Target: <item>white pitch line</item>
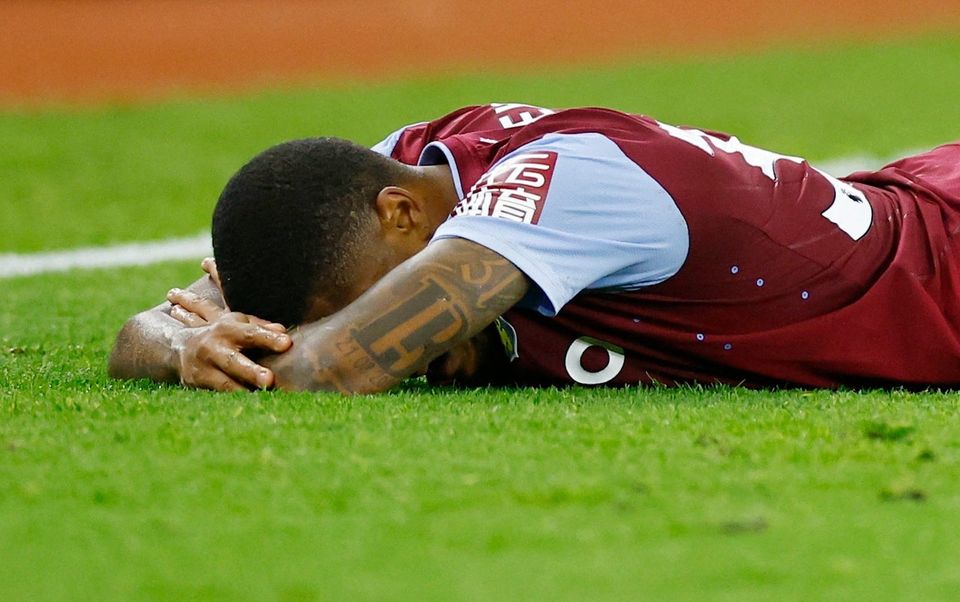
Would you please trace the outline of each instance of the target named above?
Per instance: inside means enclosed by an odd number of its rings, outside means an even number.
[[[212,247],[209,233],[205,232],[194,236],[146,242],[139,242],[99,247],[89,247],[60,251],[44,252],[29,254],[0,254],[0,278],[26,276],[49,272],[61,272],[71,270],[145,265],[167,261],[197,259],[212,255]]]
[[[842,177],[857,171],[866,170],[876,170],[895,160],[929,151],[934,147],[914,148],[899,152],[892,156],[884,158],[868,155],[855,155],[819,162],[813,162],[816,167],[829,174],[838,177]]]
[[[209,232],[204,232],[195,236],[154,241],[142,242],[28,254],[0,254],[0,279],[52,272],[61,272],[76,269],[88,269],[147,265],[168,261],[197,259],[212,255],[212,249]],[[819,168],[832,175],[845,175],[857,170],[876,169],[890,160],[864,155],[858,155],[816,163]],[[896,156],[908,156],[920,151],[908,151]]]

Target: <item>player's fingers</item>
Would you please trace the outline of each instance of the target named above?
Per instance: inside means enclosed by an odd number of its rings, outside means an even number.
[[[205,257],[201,263],[201,267],[211,278],[218,289],[222,290],[221,283],[215,260],[213,257]]]
[[[252,315],[239,312],[229,312],[230,319],[239,322],[249,323],[272,330],[276,332],[285,333],[287,329],[284,325],[266,320]]]
[[[250,322],[273,331],[281,333],[285,333],[287,329],[284,325],[277,323],[268,321],[254,316],[250,316]]]
[[[167,299],[170,303],[181,306],[187,310],[193,312],[210,323],[216,320],[227,312],[212,301],[190,291],[175,288],[168,292]]]
[[[217,391],[225,392],[248,391],[249,389],[226,374],[217,370],[209,370],[205,375],[201,387]]]
[[[224,376],[221,380],[216,383],[214,390],[225,392],[250,391],[250,390],[228,377]]]
[[[181,368],[180,380],[182,385],[193,388],[221,391],[236,391],[247,390],[244,386],[219,369],[205,362],[195,362]]]
[[[241,353],[239,349],[232,349],[228,347],[221,347],[210,358],[213,364],[217,366],[223,373],[233,380],[253,387],[266,388],[272,385],[274,380],[273,373],[268,369],[258,365]]]
[[[224,319],[219,321],[214,326],[219,335],[230,341],[234,346],[244,349],[256,348],[281,353],[289,349],[292,344],[292,340],[288,334],[272,330],[249,321],[250,317],[243,314],[231,314]],[[243,323],[239,320],[248,320]]]
[[[173,305],[170,312],[171,316],[186,326],[192,328],[204,326],[209,323],[197,314],[186,309],[180,305]]]

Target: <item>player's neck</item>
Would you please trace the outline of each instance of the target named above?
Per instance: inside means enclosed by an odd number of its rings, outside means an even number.
[[[431,166],[421,166],[417,168],[425,190],[427,199],[439,215],[446,216],[452,211],[454,207],[460,200],[452,171],[447,164]]]

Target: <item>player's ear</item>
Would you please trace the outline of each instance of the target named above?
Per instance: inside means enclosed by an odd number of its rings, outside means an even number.
[[[375,204],[375,209],[383,230],[397,234],[411,234],[422,228],[426,217],[423,210],[423,205],[420,199],[408,189],[396,186],[389,186],[384,188],[378,193]]]

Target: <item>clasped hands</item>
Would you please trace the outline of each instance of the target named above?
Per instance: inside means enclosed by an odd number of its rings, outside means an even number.
[[[187,327],[175,347],[181,383],[186,386],[224,391],[239,391],[273,386],[275,379],[272,371],[248,358],[245,351],[281,353],[291,348],[292,340],[284,326],[249,315],[223,308],[207,298],[187,290],[171,289],[166,298],[172,305],[169,315]],[[201,265],[218,289],[222,290],[214,258],[206,258]]]

